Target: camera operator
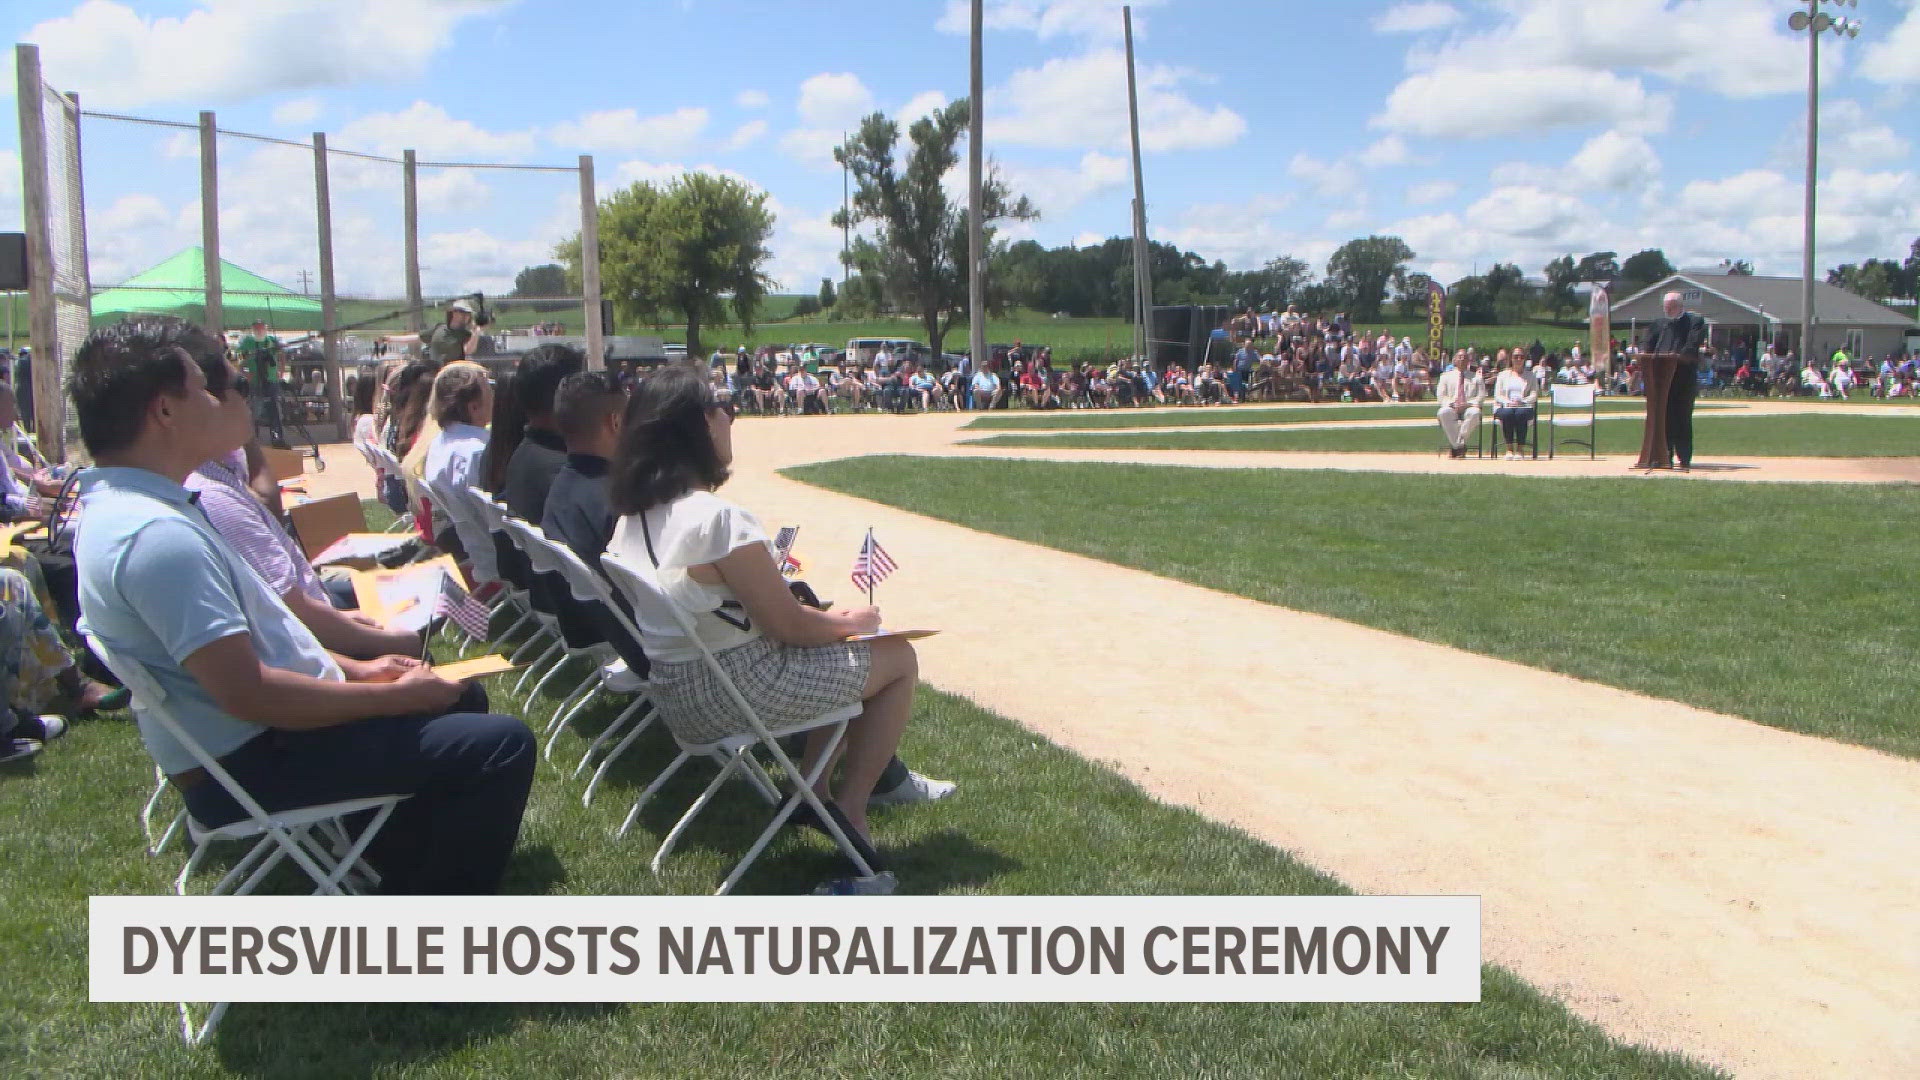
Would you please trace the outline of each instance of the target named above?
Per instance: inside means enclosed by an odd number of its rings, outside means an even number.
[[[443,324],[419,335],[430,360],[443,365],[454,360],[471,359],[475,353],[480,337],[473,307],[466,300],[457,300],[448,305]]]
[[[255,407],[256,422],[264,421],[269,429],[269,445],[278,449],[287,449],[289,445],[285,437],[278,369],[283,346],[277,336],[268,333],[264,321],[257,319],[251,323],[251,332],[241,338],[235,350],[253,380],[253,385],[260,389]]]

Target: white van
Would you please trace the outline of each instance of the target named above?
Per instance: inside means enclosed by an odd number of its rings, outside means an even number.
[[[875,356],[883,349],[888,352],[896,364],[902,359],[911,358],[924,367],[932,355],[929,345],[910,339],[876,338],[855,338],[848,341],[846,348],[846,363],[871,367]]]

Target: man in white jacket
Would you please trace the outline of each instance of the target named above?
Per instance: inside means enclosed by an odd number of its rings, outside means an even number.
[[[1485,396],[1485,383],[1479,373],[1471,368],[1469,350],[1461,349],[1454,354],[1451,366],[1440,377],[1435,387],[1435,399],[1439,404],[1437,418],[1450,447],[1452,458],[1464,458],[1468,441],[1474,438],[1481,420],[1480,403]]]

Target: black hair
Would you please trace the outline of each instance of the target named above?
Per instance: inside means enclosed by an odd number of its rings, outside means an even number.
[[[363,373],[353,383],[351,395],[352,411],[355,416],[374,413],[374,402],[378,381],[372,373]]]
[[[561,343],[549,343],[534,347],[521,357],[514,373],[496,387],[495,406],[488,445],[481,466],[485,489],[497,495],[504,487],[508,464],[524,438],[529,418],[552,413],[557,388],[561,380],[584,367],[585,355],[581,349]]]
[[[127,448],[140,439],[148,409],[162,395],[180,397],[186,392],[187,372],[181,353],[205,366],[203,357],[224,358],[224,342],[197,325],[173,316],[140,315],[104,326],[91,332],[74,355],[67,388],[73,401],[83,443],[95,458]],[[227,388],[227,371],[221,362],[217,387],[210,374],[208,392],[223,394]]]
[[[586,435],[597,425],[624,405],[624,391],[617,377],[608,372],[583,372],[567,376],[559,385],[553,407],[556,428],[563,438],[570,440]]]
[[[398,433],[393,446],[396,453],[403,455],[408,452],[422,427],[434,377],[440,366],[432,361],[420,360],[408,363],[398,372],[390,398],[390,418]]]
[[[435,420],[443,430],[457,424],[470,422],[471,406],[482,399],[486,391],[487,377],[484,369],[472,364],[449,364],[434,376],[432,406]]]
[[[520,395],[516,392],[518,375],[509,373],[496,385],[492,412],[489,422],[489,438],[480,463],[480,486],[490,494],[499,495],[504,493],[507,469],[515,450],[522,440],[526,419]]]
[[[668,365],[651,374],[632,393],[625,412],[618,446],[610,470],[609,498],[616,514],[636,513],[670,501],[697,489],[715,489],[730,476],[713,441],[706,414],[715,399],[703,374],[683,365]]]
[[[562,343],[547,343],[529,350],[519,361],[514,378],[515,394],[520,400],[522,410],[527,417],[550,414],[554,409],[557,391],[562,380],[585,369],[585,354],[580,348]]]

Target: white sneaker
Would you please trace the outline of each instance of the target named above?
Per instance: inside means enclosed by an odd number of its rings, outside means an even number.
[[[870,795],[868,807],[906,805],[936,801],[951,795],[958,788],[955,782],[931,779],[916,772],[910,772],[908,779],[890,791]]]

